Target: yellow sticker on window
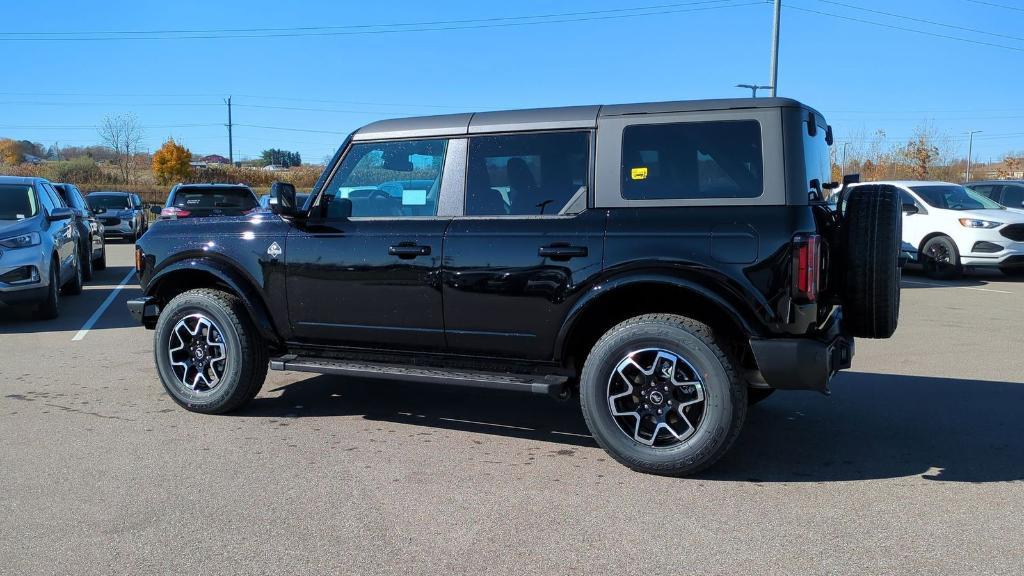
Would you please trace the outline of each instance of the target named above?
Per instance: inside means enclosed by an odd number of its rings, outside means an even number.
[[[648,167],[641,167],[637,168],[631,168],[631,180],[643,180],[647,178],[648,174]]]

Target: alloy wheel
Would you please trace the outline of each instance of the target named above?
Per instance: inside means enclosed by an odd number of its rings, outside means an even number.
[[[196,313],[184,317],[176,323],[169,336],[168,351],[171,367],[180,384],[194,392],[208,392],[216,388],[225,372],[227,360],[227,347],[221,330],[211,319],[202,314]]]

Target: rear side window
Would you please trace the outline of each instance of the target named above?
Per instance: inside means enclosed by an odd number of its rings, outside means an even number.
[[[499,215],[518,215],[522,216],[557,215],[573,196],[586,188],[589,170],[589,132],[552,132],[542,133],[475,137],[470,140],[468,160],[465,214],[482,216]]]
[[[994,200],[997,199],[994,193],[997,186],[991,185],[971,185],[966,187],[986,197]]]
[[[1002,204],[1008,207],[1015,208],[1019,208],[1024,207],[1024,186],[1004,186],[1002,197]]]
[[[754,198],[763,195],[764,181],[761,128],[759,122],[752,120],[741,120],[641,125],[629,126],[623,130],[621,192],[623,199],[638,200],[739,198]]]

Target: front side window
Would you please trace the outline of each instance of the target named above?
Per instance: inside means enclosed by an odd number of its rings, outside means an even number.
[[[470,140],[468,159],[465,214],[478,216],[511,215],[526,216],[557,215],[577,193],[586,191],[589,169],[589,132],[552,132],[475,137]]]
[[[325,189],[320,202],[326,203],[326,217],[331,218],[347,212],[341,208],[345,201],[351,202],[351,217],[406,217],[436,216],[447,140],[439,139],[353,144]]]
[[[754,198],[762,195],[764,178],[761,130],[759,122],[751,120],[635,125],[627,127],[623,130],[621,192],[623,199],[638,200],[743,198]]]
[[[1004,209],[1002,205],[960,185],[933,185],[931,186],[912,186],[911,189],[929,205],[936,208],[954,210]]]
[[[20,220],[33,217],[38,214],[39,208],[32,187],[27,185],[6,185],[0,185],[0,221],[11,220]]]

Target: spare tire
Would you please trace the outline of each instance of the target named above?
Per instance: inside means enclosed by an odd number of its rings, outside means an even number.
[[[899,256],[902,243],[902,211],[900,194],[895,187],[888,185],[865,185],[852,188],[846,196],[842,219],[845,278],[843,293],[843,316],[845,328],[854,336],[869,338],[889,338],[894,332],[899,321],[901,265]]]

